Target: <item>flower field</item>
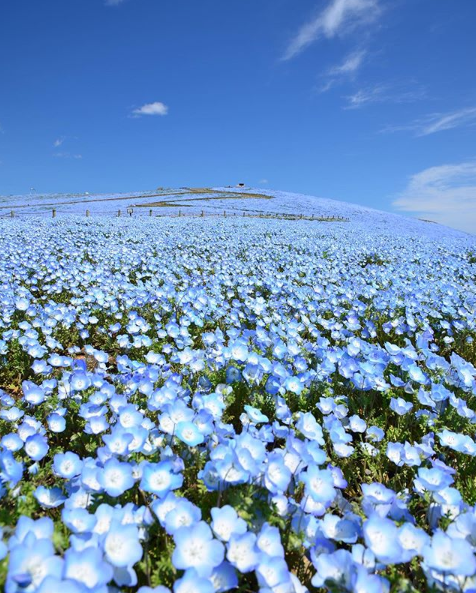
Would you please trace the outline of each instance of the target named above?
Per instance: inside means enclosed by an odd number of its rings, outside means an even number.
[[[345,223],[247,218],[31,218],[0,220],[0,589],[10,593],[97,593],[130,592],[219,593],[232,590],[247,593],[476,591],[476,239],[440,226],[390,215],[363,213],[355,220]]]

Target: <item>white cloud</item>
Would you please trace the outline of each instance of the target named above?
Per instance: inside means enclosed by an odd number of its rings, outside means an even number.
[[[268,179],[264,178],[262,179],[260,179],[259,182],[260,185],[264,185],[269,183]]]
[[[367,54],[366,50],[357,50],[348,55],[341,64],[333,67],[328,71],[326,75],[328,78],[327,82],[320,87],[320,92],[325,92],[329,90],[337,84],[345,79],[345,78],[354,77],[362,65]]]
[[[339,34],[371,22],[377,19],[380,14],[379,0],[331,0],[325,9],[320,12],[313,18],[303,25],[289,44],[282,58],[284,60],[288,60],[293,58],[300,53],[310,45],[322,37],[328,38],[332,38]]]
[[[406,88],[401,85],[378,84],[365,89],[361,89],[352,95],[346,97],[348,103],[346,109],[356,109],[370,104],[379,103],[410,103],[422,99],[426,96],[426,92],[424,88],[418,85],[411,88]]]
[[[423,118],[415,120],[409,124],[401,126],[388,126],[381,131],[385,132],[408,131],[413,131],[416,136],[426,136],[435,133],[460,127],[467,127],[476,125],[476,107],[470,107],[451,112],[443,113],[437,113],[431,114]]]
[[[62,145],[64,143],[65,139],[64,137],[59,137],[61,138],[58,138],[54,141],[53,146],[57,148],[58,147]]]
[[[416,213],[422,218],[426,218],[467,232],[476,234],[476,161],[470,161],[462,163],[442,165],[428,168],[412,176],[405,190],[398,195],[392,204],[399,210]]]
[[[126,0],[105,0],[105,4],[108,6],[115,6],[120,4],[124,2]]]
[[[363,62],[366,55],[366,50],[360,50],[352,53],[353,54],[348,55],[344,62],[339,66],[332,68],[330,72],[331,75],[345,75],[355,73],[361,66]]]
[[[78,159],[78,160],[83,158],[81,154],[73,154],[69,152],[57,152],[53,154],[55,155],[54,156],[58,158],[73,159]]]
[[[167,115],[168,111],[168,106],[158,100],[157,102],[146,104],[140,107],[133,110],[133,115],[137,116],[146,115],[158,115],[163,116]]]

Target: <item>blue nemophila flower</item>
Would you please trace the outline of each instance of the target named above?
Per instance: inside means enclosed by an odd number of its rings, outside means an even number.
[[[403,562],[408,562],[418,555],[422,556],[422,551],[425,546],[429,544],[430,540],[430,536],[426,532],[410,523],[405,523],[399,528],[398,539],[403,551]]]
[[[228,561],[238,570],[243,573],[247,573],[255,570],[259,563],[261,555],[256,545],[256,541],[257,539],[255,534],[249,532],[242,534],[232,534],[227,545],[227,552],[226,556]]]
[[[285,464],[283,455],[276,451],[268,456],[268,462],[266,466],[264,479],[266,488],[273,494],[281,493],[286,491],[291,481],[292,473]]]
[[[309,413],[299,414],[299,418],[297,424],[296,422],[296,427],[303,435],[311,440],[314,440],[322,446],[324,445],[323,431],[321,427],[316,420],[312,413],[308,412]]]
[[[68,480],[80,474],[82,467],[82,462],[79,456],[75,453],[69,451],[63,454],[57,453],[54,457],[53,467],[55,474]]]
[[[10,552],[8,570],[5,586],[5,593],[19,593],[25,591],[35,591],[47,576],[61,577],[63,570],[63,560],[54,554],[54,548],[52,542],[45,539],[37,540],[33,534],[25,542],[14,547]]]
[[[61,489],[56,487],[49,489],[43,486],[38,486],[35,491],[34,496],[40,505],[45,508],[55,508],[63,504],[66,499]]]
[[[300,479],[305,485],[305,495],[311,497],[314,502],[326,504],[331,502],[336,495],[336,491],[334,485],[333,475],[331,471],[327,469],[320,469],[315,466],[309,466],[306,471],[300,474]]]
[[[96,524],[97,519],[95,515],[91,514],[84,508],[67,508],[63,508],[61,516],[64,523],[73,533],[77,534],[91,532]]]
[[[194,568],[201,577],[209,577],[213,569],[221,564],[224,558],[224,547],[222,543],[214,539],[210,528],[205,522],[201,521],[192,526],[184,527],[177,530],[174,535],[174,540],[176,546],[172,556],[172,561],[175,567],[179,569],[185,569]]]
[[[212,583],[216,593],[223,593],[237,588],[239,582],[237,572],[229,562],[225,561],[217,567],[214,568],[209,578]]]
[[[326,584],[339,587],[345,590],[350,590],[353,567],[353,562],[352,555],[346,550],[338,550],[332,553],[323,553],[313,559],[313,563],[317,571],[312,580],[312,584],[316,587],[321,587]]]
[[[454,480],[450,474],[436,467],[431,468],[420,468],[418,471],[418,478],[414,480],[416,486],[431,492],[436,492],[443,489],[452,484]]]
[[[256,576],[257,574],[259,584],[263,587],[268,587],[272,590],[276,590],[280,586],[289,590],[292,586],[291,577],[288,566],[285,560],[281,558],[273,558],[269,556],[263,556],[260,561],[256,569]]]
[[[249,418],[252,423],[257,424],[268,422],[268,417],[261,412],[261,411],[254,407],[249,405],[244,405],[244,409]]]
[[[36,406],[40,404],[45,400],[46,396],[45,392],[41,387],[30,381],[23,381],[22,385],[24,396],[25,401],[32,405]]]
[[[433,536],[430,543],[424,546],[422,550],[424,565],[443,574],[450,574],[460,576],[473,576],[476,572],[476,561],[472,547],[465,539],[454,539],[441,531],[437,531]]]
[[[139,531],[135,525],[123,525],[118,522],[113,522],[107,532],[103,545],[106,559],[115,567],[131,567],[139,561],[142,557],[143,552],[142,547],[139,541]]]
[[[190,526],[200,521],[202,513],[199,508],[185,498],[178,498],[176,501],[176,505],[165,516],[163,523],[168,534],[173,535],[182,527]]]
[[[104,561],[102,551],[95,547],[87,547],[83,550],[79,551],[72,549],[67,550],[64,557],[64,564],[63,577],[80,583],[88,590],[101,590],[100,588],[110,582],[113,576],[113,570],[109,563]]]
[[[375,514],[363,523],[363,532],[366,545],[373,553],[379,561],[385,564],[390,564],[402,562],[403,550],[398,538],[398,529],[393,521],[379,516]]]
[[[35,434],[27,438],[24,445],[24,449],[26,453],[32,460],[37,461],[41,460],[47,455],[49,448],[47,440],[45,436],[39,434]]]
[[[400,397],[396,398],[392,397],[390,401],[390,408],[399,415],[404,415],[410,411],[413,407],[413,403],[407,401]]]
[[[212,518],[211,527],[216,537],[225,542],[228,542],[231,536],[244,534],[247,530],[247,525],[244,519],[240,518],[234,508],[229,505],[225,505],[224,507],[211,509],[211,514]]]
[[[60,433],[64,431],[66,427],[66,421],[64,417],[56,413],[53,413],[48,416],[47,420],[48,426],[51,431],[55,433]]]
[[[175,428],[175,436],[183,442],[189,446],[194,447],[204,442],[204,436],[199,429],[195,423],[187,421],[181,421],[183,422],[178,422]]]
[[[169,461],[163,461],[158,463],[146,463],[143,468],[140,486],[141,489],[146,492],[152,493],[158,496],[163,496],[168,492],[181,487],[183,482],[183,476],[179,473],[175,473],[173,463]]]
[[[73,391],[83,391],[87,389],[91,386],[91,379],[89,375],[85,372],[79,371],[75,371],[70,378],[70,386]]]
[[[97,473],[97,481],[108,495],[114,497],[118,497],[134,486],[134,480],[132,467],[129,463],[121,462],[114,458],[111,458],[105,462],[103,469]]]

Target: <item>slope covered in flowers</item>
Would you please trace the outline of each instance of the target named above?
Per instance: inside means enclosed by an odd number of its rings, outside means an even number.
[[[476,486],[475,395],[476,239],[441,227],[385,214],[351,210],[354,220],[340,224],[248,218],[226,219],[106,218],[14,219],[0,221],[0,587],[8,593],[75,593],[124,591],[198,593],[232,591],[270,593],[424,591],[474,591],[476,587]]]

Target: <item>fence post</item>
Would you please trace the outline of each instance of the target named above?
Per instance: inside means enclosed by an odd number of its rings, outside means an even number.
[[[52,218],[55,218],[56,216],[56,209],[53,209],[52,212]]]
[[[224,217],[226,217],[226,209],[224,212]]]
[[[178,216],[181,217],[181,210],[178,211]]]
[[[152,216],[152,209],[150,209],[149,212],[149,216]]]
[[[88,210],[86,210],[86,217],[89,217],[90,215],[90,211]]]
[[[121,215],[121,211],[119,208],[117,216],[120,217]]]
[[[11,214],[12,219],[14,216],[14,212],[12,209]]]
[[[202,209],[201,216],[202,217],[204,217],[204,212]]]

